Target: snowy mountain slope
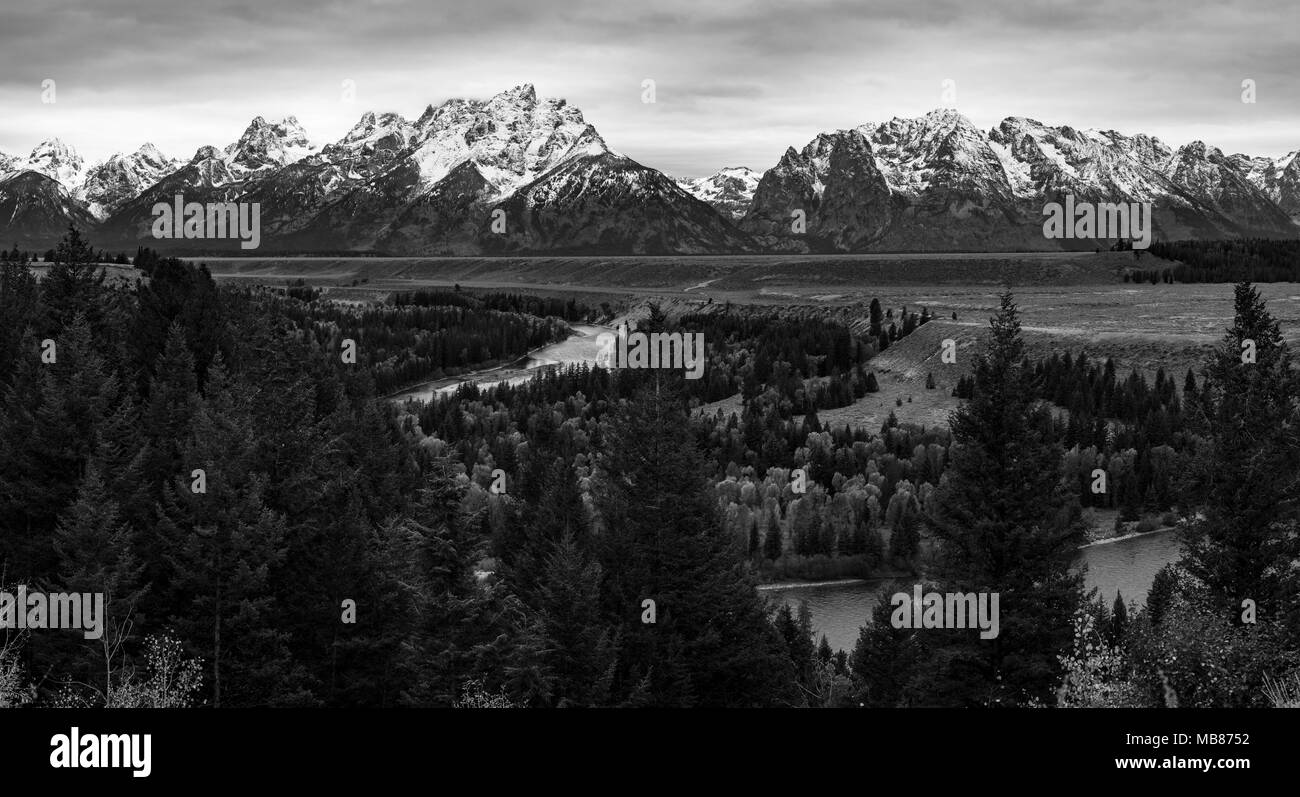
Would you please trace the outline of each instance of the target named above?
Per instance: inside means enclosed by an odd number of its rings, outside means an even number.
[[[133,242],[146,243],[152,240],[153,208],[157,203],[173,204],[175,196],[182,195],[186,202],[251,201],[245,196],[261,182],[273,179],[302,161],[316,157],[317,147],[310,142],[300,124],[291,116],[279,122],[270,123],[258,115],[249,124],[238,140],[221,149],[211,146],[200,147],[192,158],[150,181],[131,198],[115,202],[100,229],[101,237],[118,245],[128,245]],[[190,241],[177,245],[163,241],[156,244],[161,248],[202,246]]]
[[[42,142],[35,147],[26,159],[17,161],[12,164],[12,172],[33,171],[51,178],[61,184],[72,196],[80,198],[86,170],[84,161],[73,148],[65,144],[57,137]]]
[[[446,253],[469,254],[491,251],[618,251],[721,251],[752,246],[746,237],[663,175],[613,152],[577,109],[558,99],[539,100],[531,84],[507,90],[485,101],[451,100],[426,110],[409,128],[394,122],[390,140],[393,149],[381,166],[350,170],[350,177],[326,197],[315,213],[305,206],[283,219],[277,210],[312,192],[297,186],[282,189],[278,200],[267,192],[282,181],[274,178],[251,193],[271,209],[272,233],[287,236],[280,246],[347,248],[410,254]],[[508,211],[507,234],[491,232],[491,210],[500,207]],[[327,147],[321,159],[334,163],[339,154]],[[371,120],[363,118],[360,132],[368,130]],[[352,136],[353,142],[370,139],[368,134]]]
[[[669,177],[617,153],[576,146],[561,164],[494,205],[505,212],[506,234],[489,234],[483,241],[485,251],[494,253],[581,252],[612,254],[623,252],[639,254],[706,254],[753,251],[753,242],[709,205],[686,192]]]
[[[762,177],[761,173],[747,167],[728,167],[706,177],[676,181],[678,185],[693,196],[711,205],[725,216],[735,221],[741,219],[749,209],[755,192]]]
[[[225,152],[212,146],[199,147],[192,158],[177,170],[166,175],[133,198],[118,205],[117,209],[103,221],[97,232],[98,236],[117,246],[153,245],[152,229],[155,218],[151,210],[158,203],[173,204],[176,195],[181,195],[186,203],[196,202],[200,203],[236,201],[245,193],[247,171],[234,166]],[[156,245],[166,249],[172,245],[160,240]]]
[[[1273,201],[1264,190],[1249,180],[1247,175],[1239,172],[1240,164],[1227,157],[1217,148],[1196,141],[1179,148],[1163,165],[1164,173],[1198,202],[1198,208],[1204,207],[1203,214],[1222,233],[1255,236],[1283,235],[1295,228],[1288,214]]]
[[[860,125],[852,131],[861,136],[887,191],[857,194],[858,215],[830,214],[820,207],[827,189],[860,179],[861,170],[850,158],[844,170],[829,167],[829,154],[846,140],[847,131],[821,134],[800,151],[790,149],[763,178],[742,227],[778,248],[848,251],[865,249],[910,250],[1052,249],[1064,245],[1091,247],[1096,243],[1051,241],[1041,236],[1042,206],[1071,194],[1080,202],[1152,202],[1157,234],[1169,237],[1295,236],[1300,230],[1288,215],[1300,210],[1300,167],[1293,156],[1276,162],[1239,156],[1230,159],[1197,141],[1175,151],[1152,136],[1048,126],[1029,118],[1011,117],[984,133],[955,111],[941,108],[916,118]],[[794,208],[818,208],[805,236],[790,233],[787,219]]]
[[[1300,224],[1300,156],[1300,151],[1294,151],[1278,159],[1272,159],[1261,157],[1250,157],[1238,154],[1231,157],[1233,167],[1292,218],[1296,223]]]
[[[118,152],[107,160],[92,167],[87,171],[81,192],[92,214],[101,220],[180,167],[182,162],[165,157],[153,144],[146,143],[135,152],[127,155]]]

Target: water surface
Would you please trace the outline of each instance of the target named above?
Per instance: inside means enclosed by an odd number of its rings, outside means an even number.
[[[1126,603],[1144,603],[1155,572],[1178,557],[1180,544],[1176,533],[1170,529],[1092,545],[1081,548],[1079,562],[1087,567],[1085,581],[1088,588],[1096,588],[1109,605],[1118,593],[1122,593]],[[833,649],[851,651],[856,643],[861,626],[869,622],[879,592],[886,587],[893,591],[911,592],[913,581],[859,580],[850,582],[834,582],[829,584],[765,587],[762,592],[797,607],[800,601],[808,601],[817,638],[825,633]]]

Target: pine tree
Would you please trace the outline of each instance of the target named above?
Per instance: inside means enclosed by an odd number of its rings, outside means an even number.
[[[1127,607],[1123,600],[1122,593],[1118,591],[1111,612],[1111,622],[1109,630],[1109,637],[1113,645],[1118,645],[1122,643],[1129,624]]]
[[[1174,564],[1165,564],[1153,577],[1152,584],[1147,596],[1145,609],[1152,625],[1158,625],[1162,620],[1167,609],[1171,606],[1174,599],[1181,589],[1180,580],[1180,572]]]
[[[1297,586],[1287,574],[1300,553],[1300,379],[1278,325],[1254,286],[1243,282],[1234,288],[1235,319],[1205,371],[1204,402],[1195,417],[1202,438],[1183,489],[1192,512],[1201,514],[1187,528],[1182,566],[1210,589],[1222,611],[1239,619],[1241,600],[1251,598],[1267,612],[1278,611]],[[1251,342],[1254,348],[1254,362],[1246,362]]]
[[[768,525],[765,537],[763,543],[763,555],[769,560],[775,561],[781,557],[783,549],[782,534],[779,520],[773,519]]]
[[[918,526],[918,519],[912,507],[912,503],[908,502],[903,509],[897,526],[891,535],[889,545],[890,558],[903,565],[908,564],[916,553],[920,538]]]
[[[521,497],[521,513],[494,545],[503,576],[525,603],[534,604],[533,592],[544,561],[553,554],[556,545],[568,535],[582,551],[590,546],[590,533],[587,512],[572,469],[554,450],[540,440],[530,462],[530,478],[525,481]]]
[[[890,592],[886,590],[879,593],[869,623],[861,628],[857,642],[849,658],[849,669],[853,679],[859,703],[872,707],[898,707],[910,704],[918,692],[911,685],[926,670],[924,648],[920,639],[911,629],[893,627],[891,620],[893,609]]]
[[[946,593],[1000,593],[1000,636],[981,641],[976,632],[936,631],[932,643],[946,648],[947,669],[931,696],[941,702],[1012,704],[1034,699],[1047,700],[1058,676],[1058,656],[1070,642],[1070,622],[1082,598],[1082,577],[1070,569],[1083,533],[1073,517],[1078,498],[1065,485],[1061,452],[1047,408],[1037,401],[1032,371],[1025,368],[1018,310],[1009,291],[1001,296],[999,312],[991,319],[988,352],[974,364],[974,398],[953,412],[950,419],[953,441],[947,471],[935,497],[929,522],[940,542],[937,573]]]
[[[600,561],[606,573],[603,601],[608,615],[622,630],[615,694],[650,705],[695,705],[738,706],[771,705],[791,698],[792,681],[776,634],[747,570],[743,551],[720,527],[705,462],[697,447],[691,423],[679,399],[662,391],[646,391],[625,406],[611,427],[597,488],[597,506],[603,520]],[[641,622],[647,599],[655,602],[656,623]]]
[[[811,614],[806,602],[801,602],[797,614],[793,611],[788,603],[783,603],[776,612],[774,618],[774,625],[784,641],[790,661],[799,683],[806,689],[811,689],[815,675],[815,662],[816,648],[812,637]]]
[[[97,334],[102,331],[105,306],[104,271],[97,267],[97,259],[93,250],[75,226],[70,225],[69,230],[53,252],[53,263],[41,284],[42,296],[50,321],[50,332],[55,333],[67,326],[78,315],[83,316]]]
[[[820,639],[817,649],[817,660],[824,664],[830,663],[833,659],[834,653],[831,647],[827,636],[823,634]]]
[[[553,548],[553,552],[544,562],[538,593],[538,611],[541,635],[546,640],[544,662],[553,680],[549,702],[557,707],[606,705],[615,672],[616,643],[615,630],[604,623],[601,615],[600,592],[603,569],[579,545],[572,534],[566,534]]]
[[[136,606],[145,587],[141,582],[142,568],[138,565],[132,552],[134,530],[121,521],[119,509],[102,479],[100,457],[93,457],[87,465],[86,474],[79,485],[76,499],[60,517],[54,536],[54,548],[59,557],[58,584],[66,592],[99,593],[104,596],[101,637],[97,640],[73,639],[61,659],[52,669],[60,675],[82,683],[102,683],[104,695],[113,690],[113,671],[118,667],[125,652],[123,646],[134,624],[144,619],[136,615]],[[62,635],[52,638],[51,642],[70,641]]]

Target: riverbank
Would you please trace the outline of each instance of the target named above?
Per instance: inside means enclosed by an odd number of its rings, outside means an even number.
[[[615,332],[612,328],[595,324],[569,324],[570,334],[564,338],[547,344],[494,365],[463,374],[446,376],[422,382],[391,393],[384,399],[401,403],[413,399],[427,401],[438,393],[453,391],[461,384],[472,382],[483,388],[490,388],[503,382],[521,383],[550,369],[583,363],[594,364],[600,347],[595,338],[602,332]]]
[[[851,578],[827,581],[815,582],[787,582],[767,584],[761,584],[756,588],[760,591],[765,591],[802,588],[825,587],[862,583],[874,580],[872,579]]]
[[[1095,540],[1085,544],[1078,546],[1079,550],[1105,545],[1117,543],[1137,538],[1176,530],[1176,526],[1162,526],[1162,527],[1146,531],[1128,533],[1118,536]]]

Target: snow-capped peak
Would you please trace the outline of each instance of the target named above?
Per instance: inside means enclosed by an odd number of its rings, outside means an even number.
[[[499,93],[490,99],[487,104],[491,108],[509,105],[514,106],[531,107],[536,105],[538,100],[534,86],[530,83],[525,83]]]
[[[95,217],[101,219],[179,167],[182,163],[166,157],[151,143],[146,143],[128,156],[118,152],[102,163],[97,164],[88,171],[80,192]]]
[[[282,167],[296,162],[317,152],[318,148],[309,141],[305,131],[293,115],[274,123],[269,123],[261,116],[257,116],[251,122],[239,140],[225,148],[225,152],[233,167],[253,171]]]
[[[411,155],[425,187],[432,186],[462,163],[471,160],[498,195],[505,195],[571,158],[610,152],[602,138],[583,118],[581,112],[561,99],[538,99],[533,85],[525,84],[498,94],[486,101],[454,99],[428,109],[415,124],[418,144]]]
[[[1223,157],[1223,153],[1216,147],[1211,146],[1200,140],[1196,140],[1186,144],[1179,148],[1177,154],[1180,155],[1213,160],[1218,159]]]
[[[15,163],[14,168],[18,170],[34,171],[45,175],[61,183],[69,192],[74,192],[79,188],[85,173],[85,163],[72,147],[65,144],[57,137],[42,142],[35,147],[26,160]]]
[[[751,204],[762,175],[754,169],[743,167],[727,167],[710,176],[692,179],[676,180],[677,184],[689,193],[736,220],[742,218]]]
[[[330,145],[326,150],[336,149],[355,154],[368,153],[378,149],[397,150],[404,149],[408,144],[414,131],[411,123],[397,113],[382,113],[366,112],[355,126],[336,144]]]
[[[919,117],[907,118],[896,117],[882,124],[862,125],[855,129],[869,139],[876,165],[893,192],[915,194],[927,189],[937,177],[944,179],[960,174],[969,175],[989,185],[996,183],[999,192],[1008,190],[999,172],[1004,171],[997,155],[989,146],[987,137],[962,114],[952,108],[937,108]]]
[[[189,163],[193,164],[212,159],[220,160],[224,160],[224,153],[211,145],[203,145],[197,149],[194,156],[190,159]]]

